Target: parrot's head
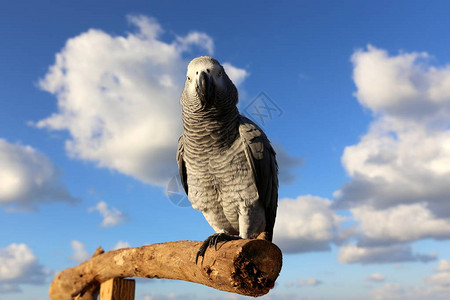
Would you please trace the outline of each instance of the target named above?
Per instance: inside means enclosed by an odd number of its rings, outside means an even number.
[[[219,109],[237,105],[238,95],[236,87],[227,75],[222,65],[214,58],[206,56],[202,56],[194,59],[188,65],[184,90],[181,99],[181,103],[184,109],[186,109],[192,112],[199,111],[207,111],[214,107]]]

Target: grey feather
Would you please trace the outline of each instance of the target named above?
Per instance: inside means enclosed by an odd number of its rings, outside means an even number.
[[[275,222],[277,208],[278,192],[278,166],[276,160],[276,154],[265,134],[258,126],[246,117],[241,116],[239,130],[242,141],[245,147],[245,151],[247,159],[251,165],[258,191],[259,200],[263,202],[265,208],[266,226],[265,230],[268,234],[267,239],[271,241],[273,234],[273,229]]]
[[[184,162],[183,159],[184,152],[183,137],[181,136],[178,141],[177,159],[177,163],[179,168],[179,172],[181,180],[182,185],[187,195],[188,195],[188,186],[186,180],[187,175],[186,172],[186,167]]]
[[[237,90],[217,60],[209,57],[201,57],[193,60],[188,67],[186,84],[180,100],[183,108],[183,118],[184,130],[178,144],[177,161],[183,186],[194,208],[200,210],[216,232],[242,236],[243,238],[256,237],[262,232],[267,232],[266,238],[271,241],[276,214],[278,191],[278,169],[274,150],[266,136],[258,126],[248,119],[240,115],[236,106],[238,99]]]

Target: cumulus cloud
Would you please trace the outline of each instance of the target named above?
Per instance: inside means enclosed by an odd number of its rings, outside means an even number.
[[[447,299],[450,294],[450,271],[448,268],[449,261],[445,260],[441,260],[435,273],[423,278],[423,285],[413,286],[403,286],[398,283],[386,283],[383,287],[376,289],[371,292],[372,299],[378,300],[399,299],[413,299],[417,300],[440,299]]]
[[[427,286],[426,287],[420,286],[407,286],[405,287],[398,283],[386,283],[383,287],[375,289],[371,292],[371,298],[375,300],[427,300],[448,299],[448,290],[444,289],[440,291],[431,287]]]
[[[377,243],[391,243],[412,241],[432,237],[438,239],[450,237],[450,220],[446,219],[437,219],[427,207],[427,203],[418,203],[409,205],[400,205],[382,210],[375,210],[368,206],[363,206],[351,209],[351,211],[355,220],[359,222],[359,227],[366,242]]]
[[[115,250],[123,248],[128,248],[132,246],[127,242],[125,241],[118,241],[115,246],[114,246],[112,250]]]
[[[103,220],[101,224],[102,227],[111,227],[116,226],[121,223],[125,221],[126,217],[126,214],[120,211],[116,208],[108,208],[107,202],[101,201],[94,207],[89,208],[90,212],[94,211],[98,211],[101,215],[103,218]]]
[[[11,244],[5,248],[0,248],[0,293],[17,292],[21,290],[20,287],[21,284],[38,284],[36,285],[44,284],[47,277],[50,273],[48,270],[45,270],[31,250],[26,244]]]
[[[322,281],[315,278],[308,278],[306,279],[299,279],[297,283],[299,287],[300,286],[302,287],[305,286],[316,286],[322,284]]]
[[[214,51],[214,43],[211,37],[204,33],[193,31],[195,32],[190,32],[187,36],[183,37],[177,37],[177,42],[179,43],[179,47],[181,51],[188,51],[190,50],[192,46],[199,46],[208,52],[207,53],[207,54],[212,55]],[[246,71],[240,69],[235,69],[241,71],[245,72]]]
[[[435,286],[446,286],[450,289],[450,261],[444,259],[439,261],[438,267],[433,275],[424,278],[425,282]]]
[[[336,194],[337,205],[344,207],[366,204],[379,208],[384,208],[401,204],[409,204],[427,201],[434,213],[448,215],[450,211],[450,205],[447,200],[450,195],[448,188],[450,181],[450,130],[427,129],[425,125],[420,123],[408,124],[394,120],[381,119],[374,122],[369,131],[357,145],[350,146],[345,149],[342,159],[343,165],[353,180],[342,187]]]
[[[380,113],[402,119],[415,121],[419,120],[424,121],[443,117],[447,118],[450,114],[450,66],[438,67],[428,65],[430,55],[425,52],[400,53],[391,57],[385,50],[369,45],[366,50],[356,51],[352,57],[354,68],[353,78],[358,89],[355,95],[360,103],[376,113]]]
[[[274,230],[274,241],[285,252],[325,251],[330,249],[330,243],[335,242],[339,240],[338,231],[343,218],[337,215],[330,209],[331,201],[323,198],[308,195],[306,196],[300,196],[295,199],[281,199],[279,202],[276,222]]]
[[[444,260],[440,260],[439,265],[437,269],[438,272],[449,272],[450,274],[450,261],[448,260],[442,259]]]
[[[423,280],[427,287],[435,297],[432,299],[444,299],[450,295],[450,261],[446,260],[441,260],[437,269],[435,273],[430,276],[424,278]]]
[[[440,272],[435,274],[434,274],[431,276],[426,278],[425,281],[429,284],[434,286],[445,287],[450,287],[450,273],[448,272]]]
[[[357,144],[346,147],[342,157],[342,164],[352,179],[334,193],[333,209],[350,209],[357,224],[357,238],[359,247],[353,245],[342,248],[339,257],[345,262],[385,262],[387,253],[394,253],[389,260],[408,261],[414,260],[427,261],[433,257],[412,254],[411,247],[403,243],[429,238],[440,239],[450,239],[450,191],[448,187],[450,183],[450,66],[436,67],[430,65],[428,53],[402,53],[395,55],[390,55],[384,50],[369,46],[364,50],[356,51],[352,57],[354,67],[353,78],[357,88],[355,95],[360,104],[373,112],[373,118],[368,131]]]
[[[450,66],[438,68],[429,65],[427,59],[428,53],[403,53],[390,57],[386,51],[370,46],[365,50],[357,51],[352,58],[354,66],[354,80],[357,87],[356,97],[360,103],[374,112],[375,117],[367,134],[363,136],[358,144],[346,148],[342,157],[343,164],[352,180],[335,193],[338,208],[368,204],[378,208],[383,208],[400,204],[428,202],[428,206],[436,216],[440,214],[450,215],[450,205],[447,200],[450,195],[449,187],[450,181],[450,96],[448,92],[450,79]]]
[[[71,247],[73,251],[73,253],[70,257],[70,260],[74,262],[83,262],[89,259],[91,257],[90,256],[89,252],[85,249],[85,245],[81,242],[76,240],[73,240],[71,243]]]
[[[338,254],[339,262],[348,264],[352,263],[371,264],[385,263],[402,262],[424,262],[424,263],[436,260],[436,254],[427,254],[413,253],[412,247],[408,245],[400,244],[384,246],[378,246],[364,247],[353,244],[346,244],[348,245],[341,246]]]
[[[236,86],[239,86],[249,75],[248,71],[247,70],[238,68],[227,62],[226,62],[222,64],[225,70],[225,71],[229,77]]]
[[[396,283],[387,283],[381,288],[376,289],[371,292],[371,295],[372,299],[378,300],[399,299],[419,299],[420,295],[416,293],[412,293],[404,289],[400,284]],[[413,298],[410,297],[413,296]]]
[[[161,37],[164,31],[156,20],[143,16],[129,16],[129,22],[138,29],[124,36],[113,36],[102,31],[92,29],[68,40],[63,48],[56,56],[56,60],[40,83],[42,89],[55,95],[58,100],[58,110],[50,116],[36,123],[36,127],[54,130],[67,130],[71,136],[66,142],[66,149],[71,157],[94,162],[97,166],[112,169],[128,175],[147,183],[163,186],[176,172],[175,156],[177,140],[181,132],[181,111],[179,100],[184,83],[187,62],[182,56],[187,52],[196,49],[205,54],[212,54],[214,47],[213,40],[206,34],[194,31],[185,36],[175,36],[172,42],[168,42]],[[238,81],[244,79],[247,72],[229,65],[229,69],[235,74]]]
[[[0,139],[0,180],[1,184],[0,193],[0,205],[9,211],[20,210],[31,210],[36,209],[37,205],[43,203],[58,202],[66,202],[73,203],[79,200],[70,195],[66,187],[61,181],[62,174],[48,157],[29,146],[25,146],[18,144],[10,144],[5,139]]]
[[[385,275],[384,275],[380,273],[374,273],[370,275],[366,278],[366,280],[374,282],[382,282],[386,280],[386,279]]]

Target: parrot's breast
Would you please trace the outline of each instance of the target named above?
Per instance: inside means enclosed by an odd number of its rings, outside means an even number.
[[[246,158],[242,142],[238,136],[232,145],[229,147],[213,151],[206,151],[193,155],[196,151],[189,151],[185,148],[185,159],[187,174],[187,183],[189,187],[189,193],[188,197],[192,204],[193,208],[197,209],[203,212],[209,223],[216,228],[224,228],[226,232],[239,232],[239,212],[246,210],[243,208],[253,205],[258,199],[258,194],[251,168]]]

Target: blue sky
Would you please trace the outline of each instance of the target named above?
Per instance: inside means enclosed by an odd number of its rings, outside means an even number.
[[[181,129],[179,100],[188,61],[201,54],[217,57],[239,88],[241,111],[254,118],[255,99],[278,108],[278,113],[264,119],[263,128],[277,149],[280,166],[280,200],[274,240],[285,253],[283,269],[275,287],[265,299],[447,299],[450,295],[450,189],[450,47],[448,11],[450,5],[445,1],[359,1],[228,1],[223,3],[207,1],[11,1],[0,8],[0,226],[0,299],[47,299],[47,287],[56,272],[85,260],[99,244],[107,250],[182,239],[202,240],[213,232],[201,214],[190,207],[179,207],[167,195],[167,183],[176,175],[175,160],[176,142]],[[234,299],[239,297],[194,284],[164,280],[138,281],[136,299]]]

